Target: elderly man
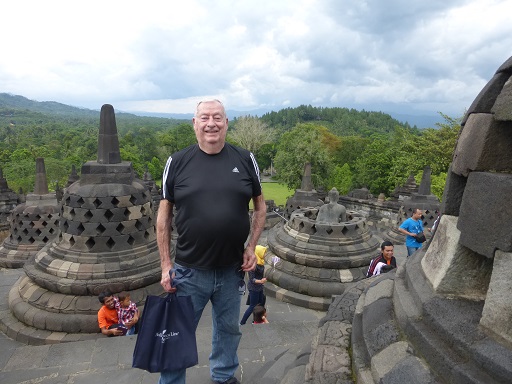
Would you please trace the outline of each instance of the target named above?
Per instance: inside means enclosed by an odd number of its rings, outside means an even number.
[[[256,265],[255,247],[264,227],[266,215],[266,207],[260,184],[259,171],[254,155],[248,151],[225,142],[228,122],[223,104],[216,99],[198,103],[193,122],[197,143],[170,156],[165,167],[163,178],[163,197],[159,207],[157,222],[157,238],[161,261],[162,275],[161,284],[167,292],[177,291],[177,295],[191,296],[196,316],[195,328],[208,301],[212,302],[212,320],[213,326],[212,351],[210,355],[210,372],[212,380],[217,383],[237,384],[238,380],[234,376],[238,366],[237,350],[241,337],[240,326],[238,322],[245,271],[252,271]],[[159,384],[185,383],[185,369],[177,371],[162,371]],[[175,222],[178,234],[174,267],[170,257],[170,244],[173,206],[177,212]],[[169,273],[173,267],[177,270],[187,268],[192,270],[191,276],[181,281],[177,288],[171,286],[174,276]],[[251,223],[248,212],[249,202],[252,198],[254,208]]]

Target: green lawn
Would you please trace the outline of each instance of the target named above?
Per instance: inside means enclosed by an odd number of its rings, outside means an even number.
[[[262,182],[263,193],[265,200],[274,200],[276,206],[282,205],[283,206],[285,205],[288,198],[293,195],[295,191],[287,188],[285,185],[272,182]],[[252,203],[251,206],[252,209]]]

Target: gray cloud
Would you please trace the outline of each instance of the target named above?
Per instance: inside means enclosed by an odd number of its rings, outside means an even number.
[[[0,26],[0,33],[9,37],[2,48],[11,54],[0,56],[0,91],[20,94],[38,100],[53,100],[69,104],[97,108],[107,102],[126,110],[148,110],[166,112],[190,112],[197,99],[208,96],[222,97],[229,109],[279,108],[307,104],[330,107],[336,106],[410,113],[435,113],[439,111],[455,116],[461,115],[501,63],[511,55],[512,25],[507,18],[510,8],[507,1],[487,0],[422,1],[418,0],[366,0],[325,1],[297,0],[246,2],[221,0],[214,3],[204,0],[170,2],[159,0],[143,6],[133,1],[101,3],[95,0],[83,4],[60,1],[53,7],[46,7],[33,0],[30,5],[9,4],[5,10],[12,17]],[[19,28],[21,18],[25,23]]]

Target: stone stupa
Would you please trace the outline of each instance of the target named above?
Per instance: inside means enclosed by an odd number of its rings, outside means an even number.
[[[152,205],[151,195],[144,182],[134,177],[132,163],[121,161],[114,110],[111,105],[103,105],[101,111],[97,161],[89,161],[82,166],[80,179],[66,188],[62,201],[62,211],[59,237],[24,265],[24,273],[11,289],[9,297],[9,306],[18,323],[8,322],[7,335],[34,344],[80,340],[100,336],[97,320],[97,312],[101,306],[97,297],[100,292],[108,290],[113,293],[129,291],[132,301],[141,306],[148,294],[157,295],[164,293],[160,285],[161,271],[155,231],[155,216]]]
[[[4,178],[2,169],[0,167],[0,241],[4,240],[8,236],[9,226],[9,218],[11,214],[14,209],[18,204],[18,195],[14,192],[8,187],[7,180]]]
[[[424,233],[428,240],[431,236],[431,234],[427,228],[431,228],[440,213],[441,204],[438,198],[431,193],[431,170],[429,166],[425,166],[423,172],[422,179],[417,193],[413,193],[410,198],[403,200],[398,213],[396,221],[394,226],[388,230],[384,237],[388,239],[395,244],[405,244],[405,235],[398,231],[398,227],[408,218],[412,216],[413,210],[416,208],[421,209],[423,213],[421,218],[424,229]]]
[[[478,95],[465,115],[448,174],[441,208],[442,216],[430,244],[416,252],[394,273],[376,279],[360,298],[352,327],[352,365],[358,382],[371,383],[460,383],[477,384],[510,383],[512,376],[512,280],[512,205],[509,200],[512,193],[512,92],[512,56],[504,63]]]
[[[10,268],[18,268],[22,267],[28,258],[34,255],[52,240],[56,237],[59,227],[60,212],[55,192],[50,193],[48,189],[45,166],[43,158],[37,158],[36,162],[35,183],[34,192],[27,194],[25,202],[16,206],[13,210],[10,217],[10,232],[8,237],[4,241],[0,247],[0,266]]]
[[[311,164],[309,162],[305,164],[300,188],[295,190],[294,195],[287,200],[285,207],[284,215],[287,219],[291,217],[292,212],[296,210],[301,208],[312,207],[317,207],[322,205],[323,201],[319,198],[319,194],[313,187],[312,179],[311,174]]]
[[[370,262],[377,254],[379,242],[372,234],[364,216],[357,211],[347,210],[338,203],[339,193],[334,189],[329,192],[330,203],[318,207],[295,209],[288,221],[273,228],[269,233],[267,239],[269,247],[265,258],[267,263],[265,274],[269,282],[265,286],[267,294],[280,300],[304,307],[320,310],[327,310],[334,295],[339,295],[349,286],[364,278]],[[332,208],[333,212],[340,212],[338,219],[322,219],[324,209],[334,203],[336,208]]]

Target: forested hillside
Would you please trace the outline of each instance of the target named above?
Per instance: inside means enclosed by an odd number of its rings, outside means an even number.
[[[435,128],[422,130],[401,123],[384,113],[341,108],[319,108],[304,105],[265,114],[261,118],[248,116],[230,120],[227,140],[254,152],[261,169],[271,168],[278,171],[276,178],[291,188],[299,188],[304,164],[307,160],[313,164],[313,181],[317,187],[330,188],[335,185],[342,194],[353,188],[367,186],[374,195],[383,192],[389,195],[396,185],[403,183],[412,172],[419,177],[424,166],[431,165],[433,174],[433,191],[440,195],[459,129],[459,120],[444,116],[446,123]],[[20,187],[25,192],[32,190],[34,185],[35,158],[45,158],[49,186],[54,189],[57,184],[64,187],[73,164],[79,170],[84,162],[96,159],[99,122],[99,111],[77,108],[53,102],[38,102],[7,94],[0,94],[0,165],[11,189],[17,191]],[[140,176],[147,167],[155,179],[160,179],[166,160],[170,154],[195,142],[195,135],[190,121],[165,118],[145,117],[116,112],[116,116],[122,160],[131,161]]]

